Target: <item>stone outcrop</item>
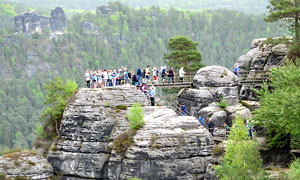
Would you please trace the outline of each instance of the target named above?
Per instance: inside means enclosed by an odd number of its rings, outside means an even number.
[[[205,128],[198,127],[197,120],[193,117],[178,117],[174,111],[164,107],[150,107],[147,100],[141,92],[132,87],[116,87],[96,90],[86,89],[82,89],[76,94],[75,98],[66,108],[60,129],[60,139],[51,146],[48,156],[48,160],[52,165],[56,173],[63,174],[65,179],[75,180],[90,179],[99,179],[126,180],[130,177],[138,177],[144,180],[183,179],[203,179],[208,165],[211,159],[211,151],[214,143],[211,136]],[[115,139],[129,130],[129,123],[126,117],[127,111],[125,107],[131,108],[135,102],[141,102],[144,110],[145,125],[137,131],[133,138],[132,145],[122,154],[118,154],[116,149],[112,146]]]
[[[52,32],[56,32],[63,33],[65,30],[67,25],[66,21],[66,17],[63,9],[59,7],[57,7],[57,8],[51,11],[51,16],[50,20],[51,30]]]
[[[97,7],[96,12],[97,15],[105,14],[114,13],[114,10],[109,6],[103,5],[101,5]]]
[[[232,122],[236,115],[237,115],[245,119],[247,119],[252,116],[250,110],[239,103],[238,90],[238,80],[237,76],[227,69],[223,67],[219,66],[207,66],[209,67],[202,68],[198,71],[193,80],[194,88],[188,89],[179,93],[178,98],[178,103],[180,104],[185,103],[188,114],[197,117],[204,117],[205,126],[207,126],[209,117],[211,118],[217,127],[223,127],[225,122],[226,123],[231,126]]]
[[[246,75],[241,75],[238,80],[246,80],[265,79],[265,75],[268,75],[268,73],[261,73],[258,71],[268,71],[272,68],[277,67],[284,62],[284,57],[288,54],[288,49],[285,44],[273,45],[270,44],[268,45],[263,42],[267,39],[263,38],[259,38],[261,39],[256,39],[252,41],[251,46],[251,50],[247,54],[240,57],[235,64],[239,66],[241,72],[246,72]],[[257,100],[255,93],[250,89],[249,85],[242,85],[240,92],[240,98],[244,100]],[[260,90],[261,85],[257,84],[253,87]]]
[[[52,166],[48,163],[46,159],[39,155],[34,151],[24,151],[22,152],[16,152],[8,154],[3,155],[0,159],[0,174],[1,174],[7,178],[14,178],[18,176],[29,178],[34,179],[32,180],[49,179],[53,174],[53,170]]]
[[[93,22],[83,21],[81,24],[81,28],[84,33],[99,33],[99,31],[100,31],[98,26],[94,23]]]
[[[42,31],[50,28],[52,33],[62,33],[65,31],[66,27],[66,19],[65,14],[62,8],[58,7],[56,9],[51,11],[51,17],[40,16],[34,11],[26,12],[20,15],[14,17],[15,25],[15,29],[17,33],[21,32],[27,34],[37,33],[35,32],[41,33]]]

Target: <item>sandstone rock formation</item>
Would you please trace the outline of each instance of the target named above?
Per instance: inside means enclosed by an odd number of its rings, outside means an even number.
[[[51,11],[51,17],[48,17],[40,16],[34,11],[26,12],[20,15],[14,17],[15,25],[15,29],[17,33],[21,32],[27,34],[31,34],[36,32],[41,33],[41,31],[50,28],[52,33],[62,33],[65,31],[66,27],[66,18],[63,9],[59,7],[55,8],[57,9]]]
[[[3,155],[0,159],[0,174],[1,174],[7,178],[14,178],[18,176],[29,178],[34,179],[32,180],[39,179],[37,180],[44,179],[49,179],[50,176],[53,175],[53,170],[52,166],[48,163],[46,159],[39,155],[34,151],[24,151],[22,152],[16,152],[8,154]]]
[[[204,179],[207,167],[211,159],[211,151],[214,143],[211,136],[205,128],[198,127],[197,120],[193,117],[178,117],[174,111],[164,107],[149,107],[146,99],[140,91],[130,87],[117,87],[97,90],[85,89],[81,89],[77,94],[74,101],[69,104],[65,110],[60,130],[61,139],[53,144],[48,156],[48,160],[52,165],[56,173],[63,174],[65,179],[79,180],[86,179],[99,179],[126,180],[130,177],[136,176],[144,180],[191,179]],[[125,116],[129,110],[125,110],[124,105],[130,107],[137,102],[141,102],[144,110],[145,118],[145,125],[137,131],[133,138],[133,143],[124,154],[119,154],[116,149],[112,149],[113,141],[121,134],[129,130],[129,123]]]
[[[51,32],[56,32],[63,33],[65,30],[67,25],[66,20],[65,14],[63,9],[59,7],[57,7],[57,8],[51,11],[51,17],[50,21],[51,27]]]
[[[209,117],[213,120],[215,125],[218,127],[223,127],[225,122],[226,123],[231,126],[232,122],[236,115],[246,119],[252,116],[250,110],[239,103],[238,90],[238,80],[237,76],[227,69],[223,67],[219,66],[207,66],[209,67],[202,68],[198,71],[193,80],[194,88],[183,91],[179,93],[178,102],[180,104],[185,103],[188,113],[193,116],[198,117],[204,117],[205,126],[207,126]],[[225,103],[225,107],[220,107],[221,103]]]
[[[238,80],[247,80],[264,79],[263,75],[269,73],[259,73],[259,71],[268,71],[272,68],[277,67],[283,62],[286,55],[288,51],[288,49],[285,45],[281,44],[277,45],[268,45],[264,43],[265,38],[259,38],[261,39],[256,39],[252,41],[251,45],[251,49],[246,55],[242,55],[237,61],[234,66],[239,65],[241,72],[246,72],[246,75],[241,75]],[[257,100],[255,93],[250,89],[249,85],[242,85],[240,92],[240,98],[246,100]],[[259,89],[262,85],[257,84],[253,87]]]
[[[36,32],[41,32],[41,26],[38,14],[34,11],[30,11],[32,12],[27,12],[17,16],[16,15],[14,19],[15,21],[15,26],[16,32],[22,32],[28,34],[30,34]]]

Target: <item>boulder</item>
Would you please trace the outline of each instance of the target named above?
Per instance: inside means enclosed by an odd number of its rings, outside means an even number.
[[[234,67],[239,66],[239,68],[244,69],[250,68],[251,62],[253,57],[252,57],[248,55],[242,55],[237,61],[234,66]]]
[[[51,30],[52,32],[56,32],[61,33],[65,32],[65,30],[67,26],[66,17],[64,11],[61,7],[57,7],[57,8],[51,11],[51,20],[50,18]]]
[[[37,153],[38,152],[32,151],[23,151],[21,152],[14,152],[7,154],[4,155],[0,157],[0,174],[4,175],[7,178],[15,178],[18,176],[26,177],[26,178],[35,180],[45,179],[49,179],[53,174],[53,169],[51,165],[46,161],[48,160]]]
[[[236,86],[238,85],[238,81],[237,77],[234,73],[230,71],[226,68],[219,66],[206,66],[208,67],[201,68],[196,74],[193,80],[193,84],[196,88],[203,87],[229,87]]]

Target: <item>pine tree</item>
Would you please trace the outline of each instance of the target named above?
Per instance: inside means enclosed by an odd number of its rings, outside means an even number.
[[[183,36],[176,36],[172,38],[171,38],[168,43],[168,49],[172,51],[168,54],[164,54],[164,58],[169,67],[173,67],[176,69],[180,69],[180,67],[184,67],[184,69],[188,72],[193,72],[198,71],[201,67],[205,66],[201,63],[202,57],[200,52],[196,50],[198,43],[193,41],[187,37]]]
[[[292,52],[293,50],[299,59],[300,57],[300,30],[299,22],[300,16],[300,0],[269,0],[270,4],[267,8],[269,9],[269,14],[265,20],[269,22],[273,22],[276,21],[281,20],[286,24],[288,25],[290,31],[294,33],[294,47],[292,47]]]

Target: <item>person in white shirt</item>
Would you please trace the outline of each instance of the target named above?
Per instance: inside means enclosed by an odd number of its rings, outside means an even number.
[[[180,82],[183,83],[184,75],[185,74],[184,69],[182,66],[179,71]]]

